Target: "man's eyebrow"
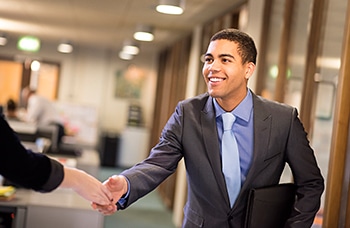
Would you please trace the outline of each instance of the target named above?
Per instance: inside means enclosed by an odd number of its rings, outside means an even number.
[[[229,54],[221,54],[219,55],[220,59],[222,57],[229,57],[235,59],[235,57],[233,55]]]
[[[229,57],[235,59],[235,57],[233,55],[229,54],[220,54],[219,56],[220,58],[225,57]],[[207,53],[203,56],[208,57],[206,56],[212,57],[214,56],[210,53]]]

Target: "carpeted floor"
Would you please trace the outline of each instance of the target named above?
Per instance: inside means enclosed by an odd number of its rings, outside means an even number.
[[[110,216],[105,216],[104,224],[104,228],[116,228],[121,227],[126,228],[176,228],[172,221],[172,212],[165,207],[156,191],[158,190],[155,190],[138,201],[125,210],[116,212],[116,213]],[[110,167],[101,167],[100,170],[99,176],[98,178],[102,181],[106,180],[109,176],[120,173],[121,170],[116,168]]]

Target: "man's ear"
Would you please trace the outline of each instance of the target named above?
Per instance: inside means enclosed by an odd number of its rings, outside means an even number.
[[[254,63],[250,62],[248,64],[247,62],[245,78],[248,80],[252,75],[254,73],[255,67],[256,67]]]

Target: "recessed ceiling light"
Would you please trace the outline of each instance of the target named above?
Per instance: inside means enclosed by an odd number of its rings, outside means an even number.
[[[130,54],[126,53],[122,51],[120,51],[119,54],[119,58],[120,58],[124,60],[129,60],[133,59],[134,56]]]
[[[0,46],[5,46],[7,43],[7,37],[3,34],[4,35],[0,35]]]
[[[39,61],[35,60],[33,62],[32,60],[31,66],[31,70],[34,71],[39,71],[41,65]]]
[[[167,14],[178,15],[182,14],[184,11],[184,0],[160,0],[158,6],[157,4],[156,10],[161,13]]]
[[[125,53],[133,55],[137,55],[139,52],[139,48],[137,44],[135,42],[131,41],[130,42],[129,40],[124,42],[123,50],[121,50]]]
[[[134,37],[136,40],[143,41],[152,41],[154,38],[153,32],[153,28],[151,26],[145,25],[139,25],[137,28],[135,34],[134,32]]]
[[[72,43],[71,45],[69,42],[62,42],[64,43],[60,43],[57,48],[57,50],[61,53],[70,53],[74,50],[73,49]]]

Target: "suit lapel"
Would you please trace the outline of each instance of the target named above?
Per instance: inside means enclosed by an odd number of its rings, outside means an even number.
[[[228,203],[229,204],[224,177],[222,173],[221,165],[220,152],[220,147],[218,139],[218,136],[215,118],[215,113],[212,100],[213,98],[209,96],[206,104],[204,108],[201,113],[201,125],[203,136],[203,141],[205,145],[206,151],[207,156],[214,174],[216,180],[220,190],[223,195]],[[213,133],[213,128],[215,130]]]
[[[254,177],[255,177],[257,172],[258,174],[264,166],[264,160],[268,151],[268,145],[270,138],[272,116],[270,111],[266,110],[263,105],[263,101],[255,95],[253,94],[254,118],[254,133],[253,160],[244,185],[241,190],[249,189]]]

